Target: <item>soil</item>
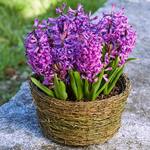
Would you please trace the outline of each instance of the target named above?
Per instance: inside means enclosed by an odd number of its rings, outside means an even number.
[[[110,93],[109,95],[100,94],[98,97],[99,100],[106,99],[116,95],[119,95],[122,91],[121,86],[120,88],[119,84],[117,84]]]

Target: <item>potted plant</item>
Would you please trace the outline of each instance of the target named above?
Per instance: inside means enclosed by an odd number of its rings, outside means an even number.
[[[30,79],[30,83],[31,91],[37,107],[36,107],[39,120],[43,133],[46,137],[58,142],[68,145],[81,146],[92,144],[104,143],[116,133],[120,127],[121,123],[121,115],[124,109],[125,104],[130,91],[130,82],[127,76],[123,72],[123,70],[128,61],[135,59],[133,58],[128,58],[129,54],[132,50],[134,48],[136,36],[134,29],[129,24],[123,10],[116,12],[113,10],[109,13],[104,13],[100,20],[96,17],[92,18],[89,14],[85,13],[83,8],[80,4],[76,10],[69,8],[66,13],[64,13],[65,5],[60,8],[56,8],[56,12],[60,15],[56,18],[49,18],[40,22],[36,19],[33,27],[33,31],[28,34],[25,40],[26,55],[29,66],[31,67],[34,73]],[[96,24],[94,20],[98,20]]]

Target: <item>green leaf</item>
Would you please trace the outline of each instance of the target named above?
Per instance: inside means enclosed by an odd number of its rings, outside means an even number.
[[[105,57],[106,53],[106,49],[107,51],[106,46],[105,44],[102,49],[102,61],[104,62]]]
[[[76,85],[77,88],[78,98],[77,100],[81,100],[83,97],[83,83],[81,78],[79,72],[75,71],[73,73]]]
[[[109,76],[111,76],[114,71],[118,66],[119,62],[119,57],[116,57],[115,60],[111,61],[111,64],[110,62],[109,67],[112,67],[112,70],[108,71],[106,71],[106,74]],[[105,88],[105,90],[106,90],[106,89]]]
[[[52,97],[54,97],[54,95],[53,91],[48,88],[42,84],[36,79],[33,77],[31,77],[31,81],[40,89],[49,96]]]
[[[138,58],[129,58],[125,61],[127,62],[135,60],[138,60]]]
[[[113,61],[113,66],[112,67],[113,69],[117,68],[119,61],[119,57],[115,57],[117,58]]]
[[[119,58],[118,57],[113,61],[114,63],[113,69],[108,74],[111,77],[111,79],[109,78],[109,81],[105,88],[104,88],[103,93],[104,93],[104,95],[109,95],[107,94],[108,93],[108,88],[109,88],[110,84],[114,79],[119,71],[120,70],[119,67],[117,69],[118,63],[119,63]],[[112,76],[112,74],[114,75]],[[116,71],[115,71],[116,70]],[[112,76],[112,77],[111,76]]]
[[[83,81],[80,76],[79,72],[71,70],[69,72],[70,77],[70,81],[71,87],[75,96],[77,100],[81,100],[83,97]]]
[[[54,91],[56,98],[60,99],[59,98],[59,94],[58,87],[59,85],[57,75],[55,73],[54,80]]]
[[[109,81],[104,84],[98,91],[95,96],[95,98],[106,88],[110,81],[111,83],[112,79],[114,79],[115,76],[118,71],[118,68],[116,68],[113,72],[111,76],[110,74]]]
[[[104,95],[107,95],[108,88],[108,84],[107,84],[104,89],[103,91]]]
[[[68,96],[67,92],[66,91],[66,87],[63,81],[60,81],[59,84],[60,97],[64,100],[66,100]]]
[[[90,86],[88,80],[86,78],[84,81],[84,94],[85,98],[87,98],[88,100],[90,93],[90,89],[89,91]]]
[[[55,95],[58,99],[65,100],[66,100],[68,96],[66,91],[66,87],[64,83],[64,82],[59,79],[58,78],[56,74],[55,73],[54,80],[54,91]]]
[[[76,98],[78,98],[78,93],[76,83],[74,78],[73,71],[71,70],[69,71],[70,81],[71,87]]]
[[[95,100],[95,96],[99,88],[100,88],[101,82],[103,78],[104,72],[104,68],[99,75],[98,77],[98,81],[92,84],[91,95],[92,96],[90,96],[92,100]]]
[[[106,95],[108,95],[112,90],[115,86],[116,84],[123,72],[123,68],[125,67],[121,67],[121,69],[120,67],[116,76],[110,85],[107,91]]]

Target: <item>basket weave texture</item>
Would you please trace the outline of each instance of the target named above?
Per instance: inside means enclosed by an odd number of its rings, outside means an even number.
[[[78,146],[83,146],[93,144],[98,144],[106,142],[108,140],[117,132],[121,125],[121,116],[124,109],[125,104],[131,88],[130,81],[124,73],[118,81],[122,91],[119,95],[113,96],[110,98],[100,100],[84,102],[83,101],[79,102],[67,101],[60,100],[53,98],[48,97],[47,95],[42,92],[30,81],[30,86],[32,95],[34,99],[36,105],[37,113],[43,134],[48,138],[60,143],[67,145]]]

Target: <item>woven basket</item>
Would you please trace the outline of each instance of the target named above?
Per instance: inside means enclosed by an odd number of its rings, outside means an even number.
[[[52,98],[47,96],[37,88],[34,84],[30,82],[31,91],[37,107],[36,107],[39,120],[43,133],[46,137],[55,141],[59,143],[62,143],[66,145],[79,146],[83,146],[93,144],[97,144],[106,142],[109,139],[117,132],[120,127],[121,123],[121,115],[124,109],[125,104],[131,88],[130,82],[124,73],[120,78],[118,82],[122,90],[121,94],[106,99],[86,102],[81,102],[65,101]]]

